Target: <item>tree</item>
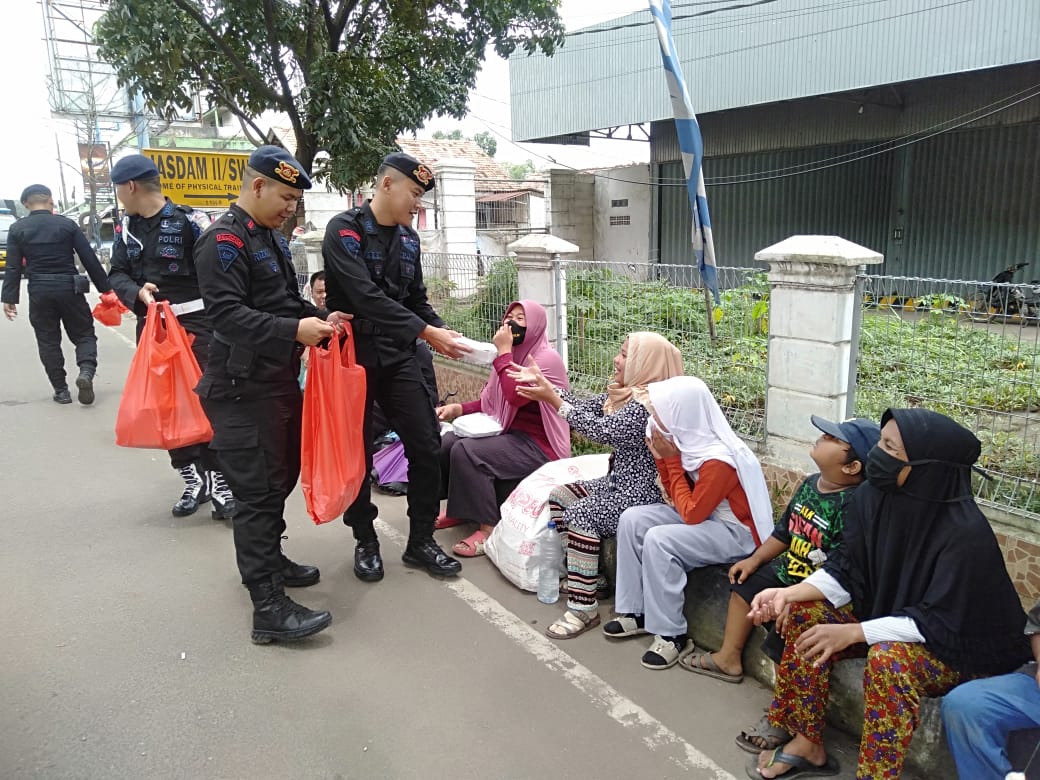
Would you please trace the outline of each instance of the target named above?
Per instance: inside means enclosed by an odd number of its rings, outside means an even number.
[[[505,166],[511,178],[515,180],[522,181],[531,173],[535,172],[535,167],[532,161],[529,159],[520,164],[514,164],[506,163]]]
[[[399,134],[419,129],[432,114],[464,116],[467,98],[489,45],[502,57],[519,50],[551,55],[564,37],[556,0],[165,0],[111,0],[95,31],[101,56],[114,64],[120,82],[143,97],[148,107],[162,114],[191,107],[196,93],[233,112],[252,141],[262,144],[267,135],[258,118],[267,110],[285,113],[297,139],[296,157],[309,170],[319,149],[331,155],[325,173],[338,188],[355,188],[370,180],[379,162]]]
[[[488,130],[474,134],[473,141],[477,143],[489,157],[494,157],[497,150],[497,140]]]
[[[465,137],[460,129],[453,129],[450,133],[446,133],[443,131],[438,130],[433,133],[432,138],[436,140],[461,140]]]

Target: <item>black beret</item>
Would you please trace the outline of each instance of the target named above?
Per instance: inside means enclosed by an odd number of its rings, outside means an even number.
[[[435,187],[435,179],[431,169],[412,156],[401,152],[395,152],[385,157],[381,166],[389,166],[405,174],[409,179],[423,187],[427,192]]]
[[[52,193],[50,189],[44,185],[40,184],[34,184],[25,188],[21,195],[20,201],[24,203],[30,198],[36,196],[42,196],[48,198],[52,197]]]
[[[265,145],[256,149],[250,156],[247,163],[249,167],[258,173],[275,181],[280,182],[297,189],[306,190],[313,186],[311,180],[301,164],[284,149],[273,145]]]
[[[153,161],[149,158],[139,154],[134,154],[122,158],[112,167],[110,177],[113,184],[124,184],[133,180],[155,178],[159,176],[159,172]]]

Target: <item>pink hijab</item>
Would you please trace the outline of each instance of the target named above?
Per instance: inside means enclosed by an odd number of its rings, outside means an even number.
[[[506,308],[506,314],[518,303],[524,310],[527,322],[524,342],[513,347],[513,361],[521,366],[529,365],[532,359],[550,383],[557,387],[565,389],[569,388],[566,369],[560,355],[549,345],[546,334],[547,316],[543,307],[531,299],[511,302]],[[481,394],[481,410],[496,419],[505,430],[509,430],[518,408],[507,401],[498,373],[493,370]],[[538,402],[544,429],[552,449],[560,459],[570,457],[570,429],[568,424],[550,405]]]

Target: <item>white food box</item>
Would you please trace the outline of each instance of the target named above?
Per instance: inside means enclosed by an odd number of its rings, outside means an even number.
[[[494,344],[486,342],[479,342],[468,338],[463,335],[455,339],[456,343],[470,347],[471,351],[462,354],[459,359],[463,362],[479,365],[491,365],[498,355],[498,349]]]
[[[457,417],[453,422],[453,431],[456,436],[464,438],[483,438],[499,435],[503,430],[501,424],[494,418],[482,412],[478,412]]]

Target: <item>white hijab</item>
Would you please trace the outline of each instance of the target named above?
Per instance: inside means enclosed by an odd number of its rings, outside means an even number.
[[[675,445],[680,451],[684,470],[694,476],[706,460],[717,460],[727,463],[735,469],[750,506],[753,522],[760,541],[765,541],[771,534],[774,527],[771,502],[760,463],[750,449],[733,431],[720,407],[703,381],[692,376],[678,376],[663,381],[649,384],[647,388],[653,410],[668,429]],[[652,420],[648,424],[648,434]]]

